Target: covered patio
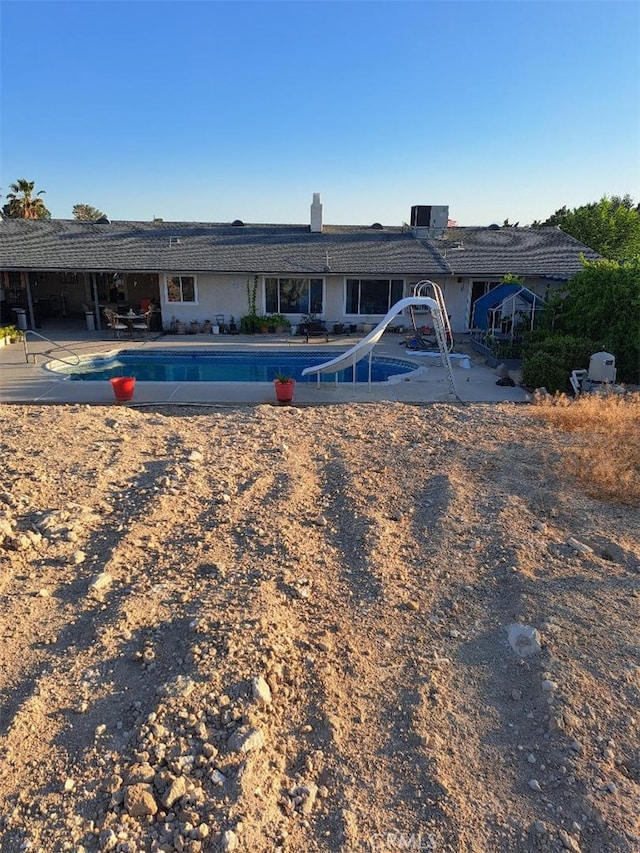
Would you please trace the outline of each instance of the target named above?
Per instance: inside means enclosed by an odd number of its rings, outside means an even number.
[[[160,311],[159,277],[157,273],[148,273],[113,271],[83,271],[42,269],[33,271],[19,272],[6,271],[2,273],[2,289],[3,293],[0,322],[14,325],[22,329],[49,330],[59,328],[60,324],[71,328],[101,331],[106,324],[104,310],[110,309],[120,313],[131,310],[144,311],[152,304]],[[162,320],[160,314],[155,325],[161,327]]]

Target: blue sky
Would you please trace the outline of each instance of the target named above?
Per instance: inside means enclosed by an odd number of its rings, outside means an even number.
[[[640,202],[640,5],[635,2],[566,2],[398,1],[192,2],[54,2],[1,1],[1,193],[17,178],[34,179],[54,217],[71,218],[73,203],[91,203],[115,219],[145,219],[266,222],[308,222],[312,192],[321,192],[325,222],[340,224],[402,224],[414,204],[449,204],[451,217],[463,226],[544,219],[562,205],[576,206],[610,194],[629,193]]]

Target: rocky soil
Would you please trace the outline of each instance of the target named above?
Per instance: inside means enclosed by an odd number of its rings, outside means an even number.
[[[533,419],[527,406],[370,404],[357,406],[158,409],[0,406],[0,850],[13,851],[239,851],[304,853],[371,850],[620,852],[640,851],[639,660],[640,549],[637,510],[588,498],[561,470],[572,439]]]

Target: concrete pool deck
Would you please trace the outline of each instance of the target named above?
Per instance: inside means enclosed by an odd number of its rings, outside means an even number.
[[[233,336],[225,335],[156,335],[143,339],[124,337],[115,341],[110,331],[90,332],[62,325],[36,331],[50,339],[45,341],[28,333],[30,363],[26,363],[23,342],[0,348],[0,402],[29,404],[150,405],[239,405],[276,404],[272,383],[227,382],[137,382],[133,402],[117,404],[109,381],[71,381],[44,369],[43,364],[53,358],[72,359],[74,354],[86,356],[122,349],[139,349],[148,350],[175,348],[212,352],[223,350],[247,352],[272,349],[321,352],[329,359],[356,343],[361,335],[332,337],[329,342],[314,337],[307,345],[303,338],[284,335]],[[374,350],[374,355],[406,360],[424,369],[417,375],[386,383],[367,383],[297,382],[293,405],[315,405],[391,401],[419,404],[442,401],[456,402],[456,397],[451,394],[444,368],[437,364],[427,364],[425,356],[413,356],[403,345],[405,338],[402,334],[386,334]],[[495,385],[498,377],[494,369],[488,368],[462,341],[455,351],[469,354],[470,369],[454,365],[454,374],[458,396],[464,402],[528,402],[531,396],[520,387],[506,387]]]

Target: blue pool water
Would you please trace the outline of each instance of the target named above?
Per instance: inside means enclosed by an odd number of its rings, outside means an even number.
[[[76,381],[102,381],[119,376],[133,376],[139,381],[170,382],[271,382],[278,373],[285,373],[300,382],[317,382],[315,375],[302,377],[302,369],[320,364],[336,355],[331,352],[293,352],[289,351],[255,352],[207,352],[168,350],[157,350],[145,352],[124,350],[106,357],[94,356],[82,360],[79,366],[52,362],[49,369],[61,373]],[[416,368],[402,360],[374,357],[372,361],[372,382],[384,382],[391,376],[411,372]],[[368,382],[368,359],[364,359],[357,365],[356,382]],[[349,368],[338,373],[338,382],[353,382],[353,371]],[[335,382],[335,374],[321,375],[321,381]]]

